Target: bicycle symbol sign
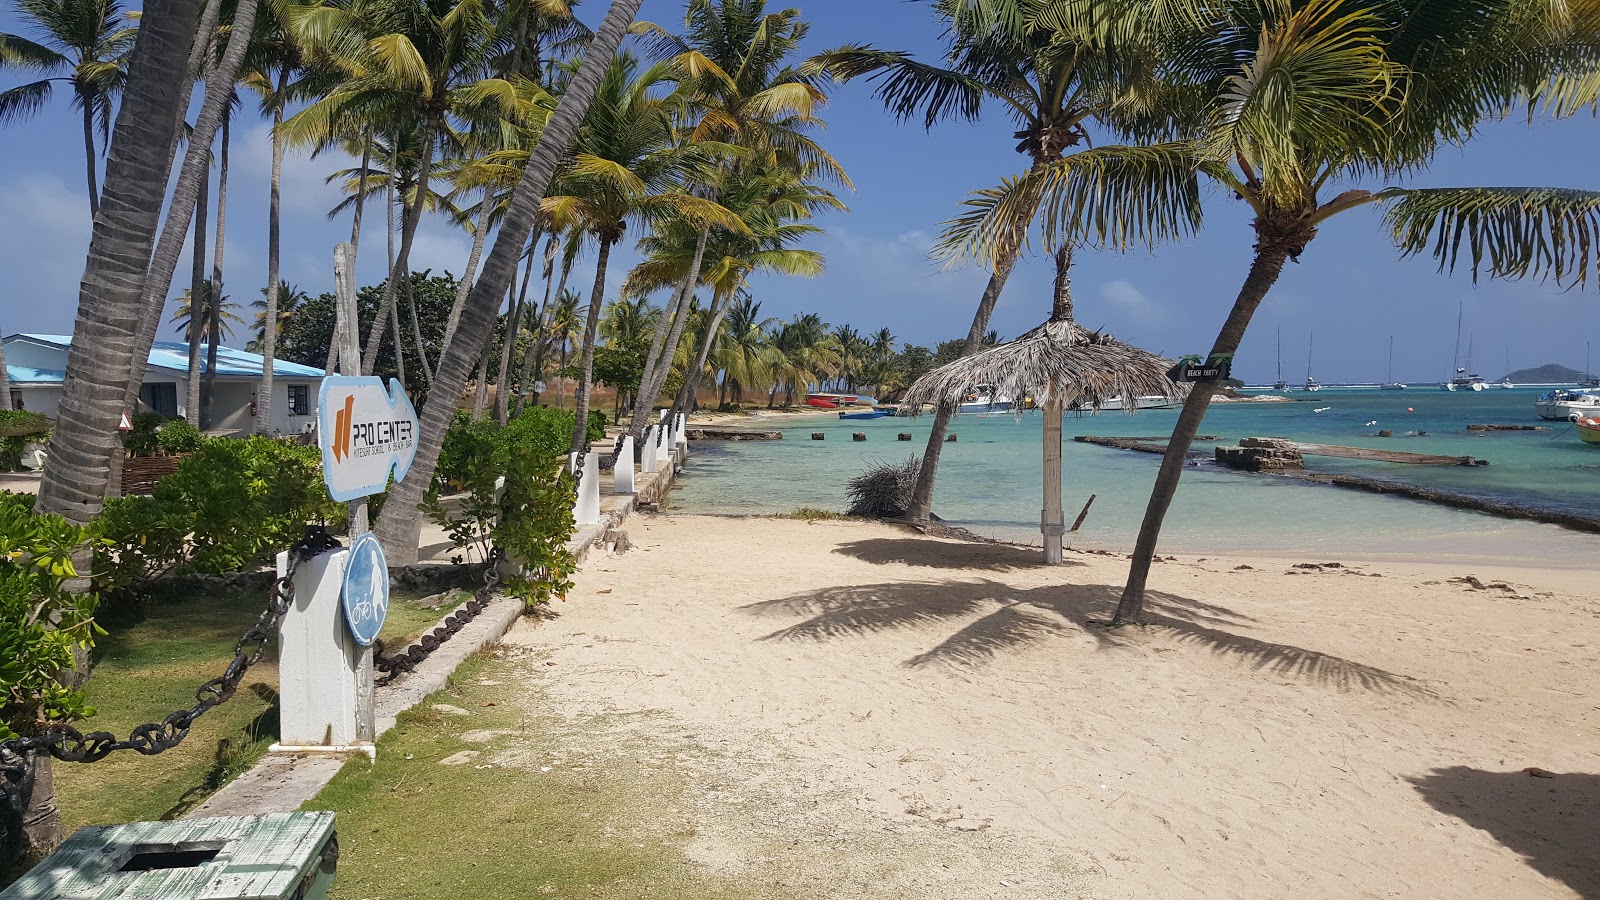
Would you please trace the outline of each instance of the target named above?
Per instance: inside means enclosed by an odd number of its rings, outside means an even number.
[[[369,646],[376,639],[385,621],[389,602],[389,576],[385,559],[380,543],[370,531],[356,538],[349,552],[342,588],[341,599],[346,622],[351,634],[360,646]]]

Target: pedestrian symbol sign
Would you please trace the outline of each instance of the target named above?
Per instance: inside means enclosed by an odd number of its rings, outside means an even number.
[[[341,592],[341,602],[346,623],[353,638],[361,647],[370,646],[377,637],[385,621],[389,599],[389,576],[385,558],[380,544],[374,534],[367,531],[356,538],[349,552]]]

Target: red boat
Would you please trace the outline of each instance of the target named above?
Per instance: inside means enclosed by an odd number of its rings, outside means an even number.
[[[836,409],[838,404],[831,400],[818,397],[810,397],[805,401],[806,405],[817,408],[828,409]]]

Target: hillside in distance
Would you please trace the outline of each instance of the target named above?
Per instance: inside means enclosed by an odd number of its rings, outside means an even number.
[[[1575,384],[1585,378],[1585,374],[1569,367],[1553,363],[1537,367],[1520,369],[1505,376],[1505,380],[1515,383],[1556,384]]]

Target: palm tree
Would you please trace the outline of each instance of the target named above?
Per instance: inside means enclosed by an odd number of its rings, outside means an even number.
[[[744,390],[748,387],[772,379],[772,354],[768,352],[766,330],[777,325],[776,318],[760,318],[761,305],[747,292],[742,292],[730,306],[723,325],[726,335],[716,364],[723,372],[723,391],[731,391],[733,403],[742,402]]]
[[[611,249],[622,239],[629,221],[640,223],[653,214],[693,215],[708,221],[714,218],[738,228],[736,221],[724,208],[676,190],[694,159],[681,152],[674,138],[669,98],[660,90],[672,77],[671,64],[658,64],[640,72],[636,61],[629,54],[619,54],[607,71],[577,141],[574,157],[553,196],[546,198],[541,208],[553,219],[580,221],[598,243],[596,274],[583,335],[572,451],[581,453],[587,444],[587,420],[596,330],[604,302],[606,280]]]
[[[0,124],[30,117],[50,101],[56,81],[71,84],[73,106],[82,113],[87,183],[91,217],[98,212],[99,199],[97,183],[95,133],[100,132],[103,142],[109,142],[113,101],[125,84],[127,56],[134,43],[136,29],[126,24],[129,18],[118,0],[18,0],[19,13],[33,24],[43,40],[36,42],[19,35],[0,33],[0,69],[18,69],[46,76],[35,81],[0,92]]]
[[[244,321],[237,313],[240,304],[223,295],[220,306],[214,308],[211,301],[212,287],[208,281],[203,289],[196,320],[191,290],[186,290],[176,299],[174,312],[168,323],[175,325],[174,331],[182,336],[186,342],[196,333],[202,342],[209,342],[213,319],[217,322],[217,329],[227,338],[233,337],[233,324],[243,325]],[[200,327],[195,331],[196,323]]]
[[[279,130],[292,145],[320,146],[348,132],[358,122],[379,130],[414,129],[417,133],[416,196],[426,197],[439,149],[449,149],[459,122],[516,128],[530,123],[529,89],[540,90],[521,78],[484,77],[484,70],[505,37],[479,0],[415,4],[402,0],[368,0],[346,6],[320,5],[295,12],[290,21],[307,54],[322,65],[338,70],[343,77],[324,95],[284,122]],[[397,290],[402,286],[422,207],[403,201],[399,247],[363,352],[362,374],[371,374],[384,325],[392,316]]]
[[[289,284],[280,282],[278,286],[278,299],[275,310],[277,326],[275,330],[277,337],[281,338],[285,327],[292,319],[302,304],[309,302],[311,298],[305,291],[300,290]],[[253,339],[247,344],[245,349],[251,352],[259,352],[265,341],[266,324],[268,320],[269,310],[266,299],[252,301],[251,307],[257,310],[252,327]]]
[[[872,361],[877,364],[884,364],[890,361],[894,354],[894,347],[896,339],[889,327],[883,327],[869,337],[871,347]]]
[[[581,66],[568,84],[535,149],[512,196],[494,244],[473,287],[454,340],[439,364],[430,398],[422,410],[417,451],[410,477],[391,488],[376,530],[389,558],[399,565],[415,561],[422,523],[418,506],[432,478],[455,407],[485,340],[491,335],[498,308],[536,217],[540,201],[547,193],[557,169],[567,157],[577,131],[642,0],[614,0],[585,51]]]
[[[567,368],[569,355],[582,332],[586,309],[579,294],[573,291],[563,291],[557,298],[551,313],[548,329],[550,338],[559,354],[557,373],[564,373]],[[561,375],[564,386],[557,391],[558,406],[564,406],[566,375]]]
[[[1600,80],[1600,20],[1520,0],[1493,0],[1467,7],[1425,5],[1388,0],[1313,0],[1303,3],[1238,3],[1207,24],[1208,41],[1193,45],[1182,69],[1201,101],[1202,130],[1196,139],[1142,147],[1103,147],[1044,166],[977,202],[984,225],[956,229],[988,246],[1009,241],[1016,208],[1045,204],[1047,240],[1066,243],[1099,213],[1095,182],[1148,177],[1152,171],[1201,171],[1251,207],[1256,244],[1250,269],[1211,351],[1231,356],[1287,260],[1299,259],[1326,220],[1353,209],[1377,204],[1395,244],[1405,256],[1430,252],[1446,272],[1460,265],[1498,277],[1553,277],[1582,284],[1596,261],[1595,233],[1600,230],[1600,192],[1553,188],[1358,188],[1364,180],[1401,180],[1425,168],[1440,148],[1465,141],[1480,122],[1520,103],[1563,111],[1593,103]],[[1113,622],[1123,624],[1141,621],[1149,566],[1188,452],[1215,391],[1212,384],[1198,384],[1187,399],[1170,441],[1142,525],[1129,578]],[[1042,16],[1064,3],[1043,3],[1036,12]],[[1323,195],[1334,183],[1348,188],[1330,198]]]
[[[985,101],[1003,106],[1018,127],[1016,150],[1028,157],[1034,170],[1057,161],[1086,141],[1091,120],[1130,131],[1146,131],[1164,85],[1153,78],[1169,24],[1167,17],[1152,14],[1152,4],[1124,0],[1078,4],[1058,13],[1050,28],[1018,22],[1025,4],[1017,0],[934,0],[934,12],[945,28],[945,68],[926,64],[907,53],[851,44],[813,57],[809,68],[845,81],[864,76],[876,83],[875,94],[900,119],[920,118],[928,129],[946,118],[976,120]],[[992,255],[991,272],[960,355],[977,353],[997,301],[1020,254],[1033,211],[1017,205],[1014,240]],[[941,404],[937,409],[907,517],[926,522],[931,513],[934,484],[954,404]],[[1145,219],[1149,231],[1171,235],[1185,232],[1184,208],[1161,193],[1161,189],[1183,192],[1183,186],[1156,185],[1149,196],[1131,198],[1129,220]],[[993,19],[1015,27],[985,27],[969,3]],[[1070,265],[1070,255],[1058,255],[1057,267]],[[1154,206],[1154,212],[1137,208],[1140,202]]]
[[[107,175],[99,200],[105,216],[96,215],[86,260],[58,420],[48,446],[50,461],[43,474],[35,509],[42,513],[56,513],[79,525],[89,522],[102,508],[109,474],[108,461],[121,443],[116,427],[133,355],[132,337],[140,319],[143,264],[154,247],[172,154],[172,124],[178,120],[182,81],[188,77],[187,61],[200,15],[198,4],[168,0],[145,0],[137,52],[133,53],[108,153]],[[19,850],[27,854],[50,850],[61,838],[60,818],[54,804],[49,756],[35,756],[29,760],[33,770],[26,789],[18,799],[26,809]]]

